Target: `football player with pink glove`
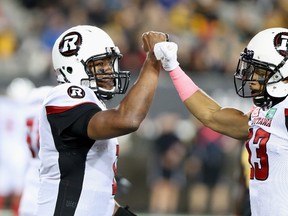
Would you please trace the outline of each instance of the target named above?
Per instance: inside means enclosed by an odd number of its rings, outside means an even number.
[[[156,58],[161,60],[164,69],[168,71],[175,87],[178,92],[181,99],[189,111],[206,126],[222,134],[241,140],[246,140],[245,144],[249,155],[250,171],[250,179],[249,188],[252,216],[288,215],[288,131],[288,47],[288,29],[284,28],[270,28],[259,32],[252,38],[243,52],[241,52],[238,64],[234,76],[234,81],[236,93],[241,97],[246,98],[252,98],[254,105],[251,112],[245,114],[241,111],[234,108],[222,107],[194,83],[182,70],[177,60],[177,44],[170,42],[162,42],[155,45],[154,49]]]

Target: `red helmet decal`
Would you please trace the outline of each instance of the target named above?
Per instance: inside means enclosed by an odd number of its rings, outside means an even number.
[[[277,52],[284,57],[288,56],[288,32],[280,32],[282,33],[278,33],[274,38],[274,45]]]
[[[77,55],[78,52],[82,43],[82,36],[77,32],[70,32],[64,36],[59,44],[59,52],[64,56],[70,56]]]

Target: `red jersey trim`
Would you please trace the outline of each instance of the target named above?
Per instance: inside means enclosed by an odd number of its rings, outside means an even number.
[[[47,115],[52,114],[56,114],[64,112],[76,107],[83,104],[95,104],[90,102],[89,102],[85,102],[83,103],[77,104],[73,106],[48,106],[44,107],[46,108],[46,111]]]
[[[288,117],[288,109],[286,107],[285,110],[285,116]]]

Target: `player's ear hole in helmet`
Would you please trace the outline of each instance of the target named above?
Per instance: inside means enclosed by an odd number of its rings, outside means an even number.
[[[240,97],[249,98],[253,98],[255,105],[268,108],[272,105],[284,99],[288,94],[288,86],[287,82],[288,72],[288,29],[284,28],[271,28],[262,31],[255,35],[241,54],[239,60],[234,77],[234,84],[236,92]],[[254,89],[256,85],[259,89]],[[257,82],[258,86],[254,83]]]
[[[130,77],[130,71],[120,71],[119,66],[119,61],[122,56],[118,47],[114,45],[114,43],[110,36],[103,30],[94,26],[86,25],[78,25],[80,26],[73,27],[67,30],[58,37],[53,47],[52,54],[52,60],[54,69],[56,73],[58,83],[71,83],[89,87],[94,91],[98,98],[105,100],[109,100],[116,94],[125,94],[129,85]],[[105,63],[109,62],[109,66],[107,70],[104,63]]]

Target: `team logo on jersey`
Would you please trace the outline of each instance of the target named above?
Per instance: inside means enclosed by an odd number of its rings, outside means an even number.
[[[82,36],[77,32],[70,32],[64,36],[59,44],[59,51],[62,55],[67,57],[75,55],[77,55],[78,52],[82,43]]]
[[[72,98],[76,98],[79,99],[84,97],[85,95],[85,91],[81,88],[77,86],[72,86],[68,88],[67,91],[68,95]]]
[[[268,119],[272,119],[275,114],[277,110],[277,108],[271,108],[267,113],[265,117]]]
[[[274,39],[274,45],[278,53],[284,57],[288,56],[288,32],[282,32],[278,34],[277,34]]]

